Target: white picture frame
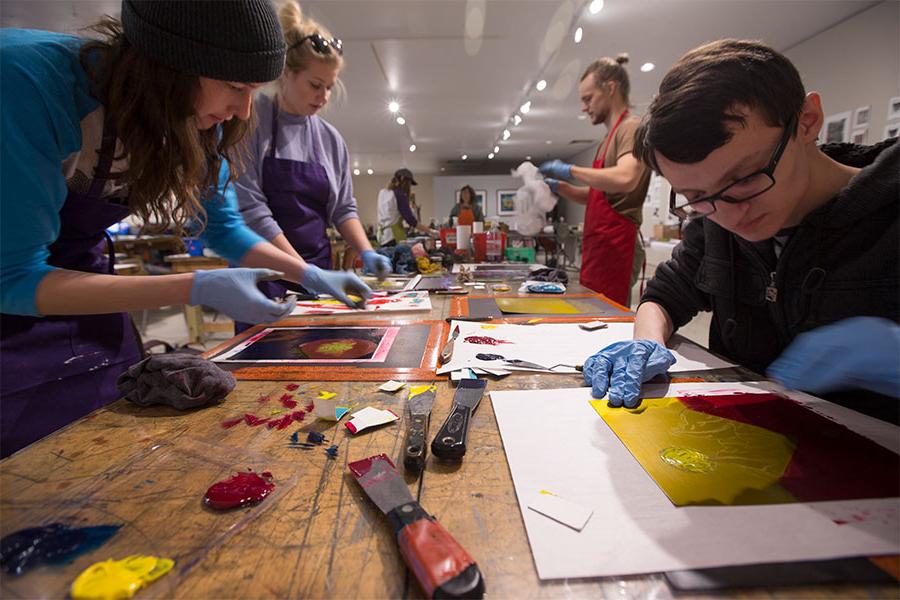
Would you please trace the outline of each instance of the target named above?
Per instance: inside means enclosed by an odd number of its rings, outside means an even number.
[[[849,141],[850,131],[850,124],[852,116],[850,110],[827,117],[823,126],[823,139],[824,143],[843,143]]]
[[[858,129],[868,126],[871,116],[871,106],[863,106],[858,108],[854,111],[853,128]]]
[[[895,137],[900,137],[900,123],[890,123],[885,126],[883,141]]]
[[[896,97],[892,97],[889,102],[887,119],[890,121],[900,119],[900,96]]]
[[[858,129],[854,129],[852,132],[850,141],[854,144],[861,145],[867,144],[868,132],[868,127],[863,127]]]

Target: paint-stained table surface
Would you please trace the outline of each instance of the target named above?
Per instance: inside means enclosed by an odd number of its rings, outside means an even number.
[[[21,577],[1,576],[0,594],[4,598],[64,597],[77,574],[94,561],[140,553],[171,556],[178,562],[172,572],[139,593],[136,597],[225,598],[420,598],[422,593],[405,569],[388,523],[348,473],[347,462],[383,452],[401,463],[408,386],[395,394],[378,391],[376,382],[296,382],[300,388],[289,392],[284,381],[241,381],[222,405],[185,414],[168,408],[140,408],[120,400],[0,462],[0,533],[6,535],[21,528],[57,522],[74,525],[123,524],[122,529],[106,545],[66,566],[42,568]],[[437,463],[430,454],[421,480],[406,479],[413,494],[474,557],[485,576],[488,598],[665,598],[674,596],[661,575],[586,580],[540,581],[535,570],[491,403],[486,396],[470,424],[470,451],[461,463]],[[400,422],[352,436],[343,426],[308,420],[282,431],[242,424],[224,430],[222,421],[247,413],[265,417],[281,408],[277,398],[288,392],[303,405],[321,390],[336,392],[341,398],[387,408],[403,416]],[[276,494],[253,508],[217,514],[201,506],[202,495],[211,484],[245,468],[272,471],[277,483]],[[842,585],[741,591],[741,597],[798,598],[897,597],[898,587]],[[500,380],[490,380],[487,390],[536,389],[580,386],[580,376],[517,373]],[[303,437],[310,430],[323,431],[340,449],[336,461],[327,457],[322,447],[303,451],[288,447],[288,436],[299,428]],[[439,378],[430,431],[431,436],[449,412],[454,388]],[[410,319],[443,318],[449,314],[449,297],[432,296],[433,312]],[[322,317],[322,323],[340,322],[343,317]]]

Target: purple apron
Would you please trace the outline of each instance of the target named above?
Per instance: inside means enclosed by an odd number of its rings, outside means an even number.
[[[262,191],[266,197],[273,217],[294,249],[308,262],[324,269],[332,269],[331,247],[326,232],[328,224],[328,202],[331,190],[326,169],[320,164],[276,157],[278,130],[278,103],[274,100],[272,114],[272,137],[268,155],[263,159]],[[282,297],[288,290],[306,292],[301,286],[285,281],[258,283],[258,287],[270,298]],[[239,333],[252,325],[235,322],[235,332]]]
[[[113,314],[34,317],[0,313],[0,457],[5,457],[77,419],[117,399],[116,379],[126,368],[141,359],[141,350],[128,313]],[[104,201],[101,197],[113,158],[116,137],[112,127],[105,125],[98,163],[89,191],[85,194],[69,192],[60,211],[60,234],[49,248],[48,264],[59,268],[96,273],[113,273],[114,252],[106,228],[130,215],[130,207]]]

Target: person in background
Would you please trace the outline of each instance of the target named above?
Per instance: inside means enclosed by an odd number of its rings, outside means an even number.
[[[387,188],[379,191],[377,202],[377,216],[378,224],[377,239],[380,246],[390,246],[406,239],[406,230],[404,222],[416,230],[432,236],[437,233],[418,221],[410,206],[409,199],[412,186],[417,185],[411,170],[402,168],[395,172]]]
[[[230,167],[251,115],[253,91],[282,74],[285,47],[275,12],[268,0],[220,2],[122,0],[120,21],[108,18],[95,27],[98,39],[90,40],[46,31],[0,29],[0,75],[2,86],[0,176],[0,455],[7,455],[118,398],[116,379],[127,367],[141,359],[141,349],[127,311],[185,303],[206,305],[247,322],[271,322],[288,314],[293,307],[267,299],[256,287],[257,280],[280,272],[312,289],[344,295],[344,288],[370,293],[358,279],[317,269],[265,242],[245,226],[237,210]],[[203,222],[205,242],[223,256],[245,267],[160,276],[114,277],[112,244],[105,229],[132,213],[180,233],[188,221]]]
[[[585,286],[625,306],[630,306],[630,291],[639,276],[645,257],[639,234],[642,217],[642,208],[649,184],[650,170],[632,154],[635,134],[640,120],[629,112],[630,81],[624,66],[629,60],[623,53],[615,59],[602,57],[589,65],[582,76],[579,91],[582,111],[589,116],[593,125],[605,124],[607,134],[599,146],[591,167],[576,166],[557,160],[545,162],[539,167],[552,191],[563,198],[586,205],[580,283]],[[570,179],[586,185],[571,184]]]
[[[670,210],[688,221],[672,259],[658,267],[635,315],[634,340],[609,345],[584,363],[584,377],[596,398],[609,394],[610,406],[637,406],[642,382],[665,372],[676,361],[665,346],[668,339],[700,311],[712,311],[709,349],[789,387],[813,393],[896,422],[900,392],[900,233],[900,148],[896,138],[871,146],[844,144],[816,145],[824,117],[820,95],[805,92],[799,73],[785,56],[756,41],[719,40],[687,52],[665,76],[636,136],[635,153],[671,183]]]
[[[460,225],[470,225],[474,222],[484,222],[484,216],[481,209],[475,203],[475,194],[474,190],[471,186],[467,185],[460,189],[458,201],[451,211],[449,220],[450,226],[454,225],[454,218],[456,218],[455,224]]]
[[[278,10],[285,41],[288,45],[285,68],[278,81],[274,97],[261,94],[256,98],[258,123],[249,143],[250,154],[246,171],[237,181],[236,190],[241,213],[250,228],[286,253],[299,257],[319,268],[328,269],[332,266],[331,245],[325,229],[333,224],[351,248],[361,255],[365,271],[382,276],[390,272],[390,261],[373,250],[358,217],[356,201],[353,196],[347,146],[339,132],[317,114],[328,104],[344,63],[342,43],[320,24],[304,16],[298,3],[289,0]],[[269,297],[275,298],[296,287],[287,282],[266,282],[260,286]],[[236,324],[236,330],[245,329],[247,324]]]

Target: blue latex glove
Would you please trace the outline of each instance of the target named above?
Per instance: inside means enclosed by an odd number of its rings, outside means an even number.
[[[900,327],[894,322],[886,319],[873,317],[852,317],[799,335],[769,367],[767,375],[786,387],[814,393],[821,393],[849,389],[864,389],[895,397],[900,397]]]
[[[583,374],[585,383],[592,386],[592,396],[599,399],[604,397],[609,391],[609,406],[616,407],[636,408],[640,403],[641,383],[666,372],[677,361],[670,351],[656,342],[648,340],[633,340],[613,343],[587,359],[583,366]]]
[[[349,298],[348,294],[354,294],[366,299],[371,296],[372,290],[354,274],[349,272],[324,270],[314,265],[309,264],[305,270],[301,284],[309,291],[319,294],[328,294],[344,303],[351,308],[358,308],[357,304]]]
[[[392,269],[391,262],[386,256],[381,255],[371,249],[362,252],[361,256],[363,264],[363,273],[373,274],[380,278],[384,277],[391,273]]]
[[[539,169],[542,174],[549,177],[562,180],[568,180],[572,178],[572,169],[573,165],[569,164],[557,159],[545,162],[540,165]]]
[[[560,183],[558,179],[550,178],[545,176],[544,181],[549,187],[551,192],[558,195],[559,182]]]
[[[194,272],[189,304],[194,305],[202,304],[224,313],[236,321],[251,323],[266,323],[276,321],[288,316],[294,307],[294,303],[280,303],[267,298],[255,285],[263,277],[278,278],[279,272],[267,269],[233,268],[212,270],[201,270]]]

